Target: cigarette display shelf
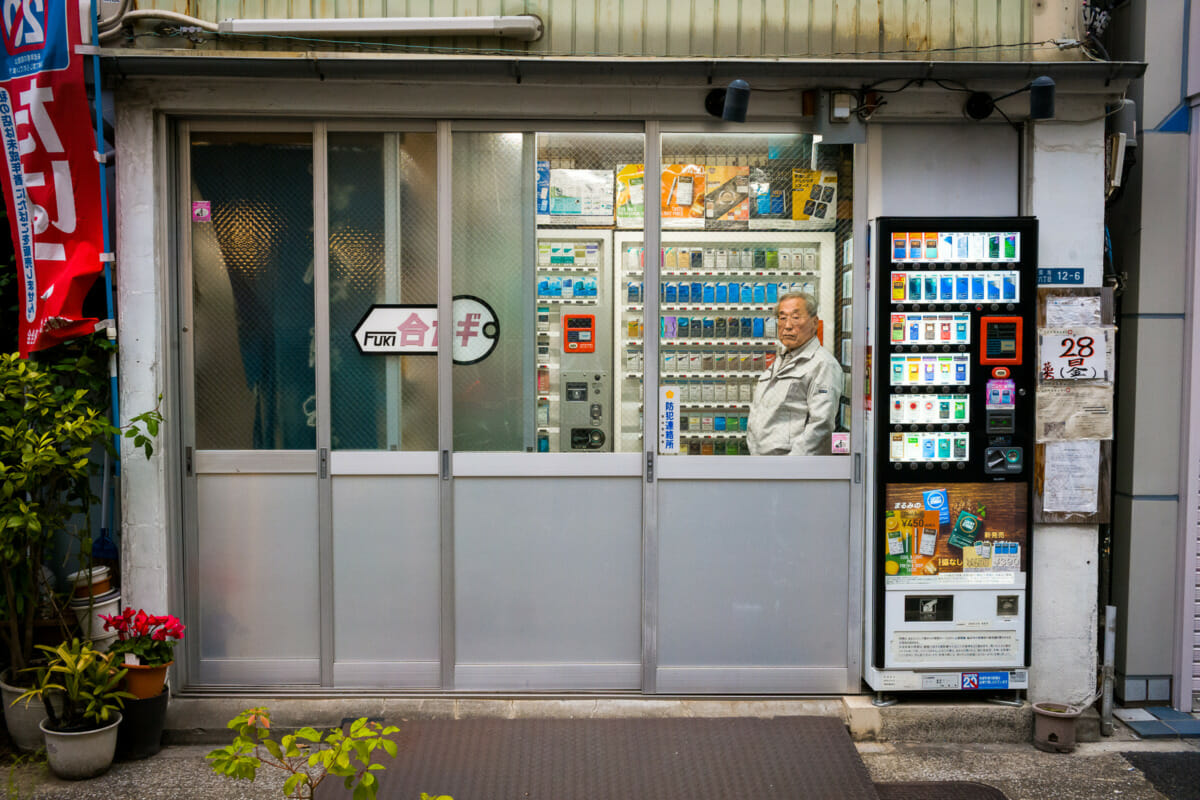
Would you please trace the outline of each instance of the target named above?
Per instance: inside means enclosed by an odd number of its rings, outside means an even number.
[[[676,315],[694,316],[729,315],[748,320],[758,317],[760,336],[659,337],[660,347],[691,353],[710,348],[728,348],[747,355],[756,350],[774,351],[775,341],[764,318],[774,313],[777,294],[799,287],[816,295],[819,307],[832,310],[836,268],[834,254],[835,234],[827,231],[712,231],[664,230],[661,235],[662,256],[658,278],[658,310],[670,328]],[[615,355],[614,373],[623,376],[615,426],[622,437],[632,437],[641,427],[643,371],[626,369],[628,356],[642,352],[648,332],[660,330],[660,320],[644,318],[647,290],[642,231],[618,231],[613,236],[614,280],[614,330],[627,334]],[[719,382],[728,391],[756,378],[760,370],[659,370],[660,382],[699,380]],[[668,303],[669,283],[678,289],[685,283],[700,284],[705,295],[711,290],[711,301],[692,296],[680,303],[671,292]],[[729,284],[753,281],[755,296],[718,302]],[[740,401],[681,403],[685,409],[747,409]],[[700,432],[679,430],[680,442]],[[657,403],[658,386],[649,388]],[[744,434],[723,434],[728,437],[744,439]]]
[[[696,378],[748,380],[758,380],[758,373],[747,371],[743,372],[739,371],[694,370],[678,371],[660,371],[660,378],[686,379]]]
[[[702,338],[681,338],[661,339],[660,344],[665,347],[711,347],[715,346],[722,347],[755,347],[767,349],[774,352],[775,346],[775,340],[768,337],[743,339],[713,338]]]
[[[592,306],[598,305],[598,299],[594,297],[582,298],[574,298],[546,297],[540,296],[536,298],[537,304],[549,306],[556,305],[569,305]]]
[[[774,310],[774,303],[691,303],[687,304],[660,304],[660,310],[664,312],[678,312],[682,311],[703,313],[717,311],[748,311],[769,313]]]
[[[784,273],[779,270],[770,271],[766,270],[724,269],[705,270],[683,269],[666,269],[660,271],[660,277],[666,278],[675,277],[756,277],[766,279],[783,275],[787,277],[797,276],[802,277],[820,277],[820,273],[816,270],[803,269],[799,270],[790,270]],[[630,278],[641,278],[644,274],[643,269],[625,271],[623,274]]]

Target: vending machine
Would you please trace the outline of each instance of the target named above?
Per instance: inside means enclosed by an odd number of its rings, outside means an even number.
[[[613,394],[611,374],[613,354],[612,318],[610,293],[611,232],[585,229],[540,229],[537,242],[536,287],[536,408],[535,415],[537,452],[613,452]]]
[[[1036,371],[1037,221],[1032,218],[885,217],[876,221],[878,303],[875,338],[876,502],[870,549],[874,580],[873,655],[866,668],[866,682],[877,692],[944,690],[1017,691],[1028,688],[1030,558],[1034,456],[1033,430]]]

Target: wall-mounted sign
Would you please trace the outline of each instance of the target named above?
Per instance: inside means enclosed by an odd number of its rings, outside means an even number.
[[[671,385],[664,385],[660,387],[659,400],[659,445],[661,454],[675,454],[680,453],[678,420],[679,408],[679,387]]]
[[[437,353],[439,342],[437,305],[414,305],[376,304],[371,307],[356,327],[352,335],[361,354],[368,355],[432,355]],[[500,331],[499,321],[493,309],[482,299],[467,294],[454,297],[452,342],[454,363],[462,365],[477,363],[488,357],[498,344]]]
[[[1072,328],[1044,328],[1039,330],[1040,376],[1043,381],[1075,380],[1098,381],[1111,381],[1110,356],[1111,343],[1109,336],[1111,327],[1076,327]]]
[[[941,484],[888,484],[885,489],[884,538],[881,542],[885,584],[888,588],[943,587],[961,587],[976,584],[1012,584],[1017,574],[1025,571],[1028,557],[1028,526],[1023,499],[1027,487],[1020,483],[947,483]]]

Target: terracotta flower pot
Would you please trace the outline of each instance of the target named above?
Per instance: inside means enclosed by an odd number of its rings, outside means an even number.
[[[164,686],[168,668],[174,661],[161,665],[145,665],[123,664],[123,668],[128,670],[125,680],[125,689],[139,699],[147,699],[156,697],[161,693]]]

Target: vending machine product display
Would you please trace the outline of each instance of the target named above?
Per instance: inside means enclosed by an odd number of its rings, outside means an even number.
[[[537,241],[536,286],[536,447],[538,452],[612,452],[613,405],[611,381],[611,319],[608,313],[598,313],[612,301],[609,295],[611,232],[581,229],[555,229],[541,232]]]
[[[1037,223],[1033,218],[890,218],[876,220],[878,299],[874,343],[881,367],[875,371],[877,497],[871,550],[874,567],[873,658],[866,668],[866,681],[877,691],[930,690],[1020,690],[1028,687],[1029,639],[1028,599],[1032,516],[1033,432],[1036,373],[1035,346]]]
[[[778,346],[774,306],[782,292],[805,292],[817,298],[821,308],[833,308],[833,281],[821,277],[833,274],[833,233],[764,233],[730,232],[663,233],[661,278],[657,288],[660,311],[658,330],[661,386],[675,388],[679,401],[678,442],[669,452],[693,455],[747,455],[746,436],[749,410],[756,380],[775,356]],[[617,233],[613,242],[619,264],[613,325],[622,341],[617,360],[624,360],[623,383],[618,389],[616,431],[629,450],[640,450],[643,359],[645,330],[644,245],[640,234]]]

